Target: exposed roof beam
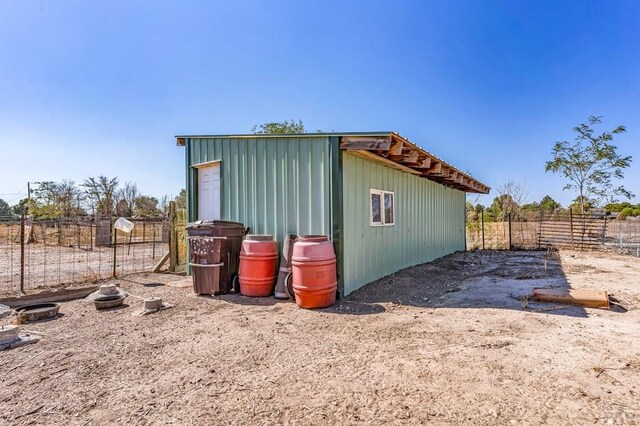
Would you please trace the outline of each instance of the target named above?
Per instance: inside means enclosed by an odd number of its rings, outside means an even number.
[[[434,166],[422,173],[428,176],[441,175],[442,171],[442,164],[438,162],[432,165]]]
[[[369,152],[373,157],[369,157],[369,159],[377,158],[383,160],[379,162],[390,166],[395,165],[400,169],[413,174],[417,174],[444,185],[464,191],[471,192],[488,193],[489,188],[470,176],[441,160],[422,148],[412,143],[395,132],[388,135],[378,134],[367,135],[363,134],[345,135],[341,137],[340,149],[361,153]]]
[[[394,140],[391,146],[390,146],[388,154],[391,156],[401,156],[404,143],[401,139],[395,138],[394,139]]]
[[[428,157],[426,157],[418,162],[418,164],[416,167],[416,168],[423,169],[427,169],[431,167],[431,159]]]
[[[391,146],[391,137],[357,136],[346,136],[341,138],[340,149],[347,150],[383,150],[381,151],[389,150]]]
[[[403,163],[410,163],[414,164],[418,163],[419,154],[417,150],[410,150],[409,153],[404,155],[401,161]]]
[[[375,154],[366,150],[354,150],[349,152],[359,157],[388,166],[389,167],[409,173],[415,175],[419,176],[422,174],[420,172],[411,168],[398,163],[381,156]]]

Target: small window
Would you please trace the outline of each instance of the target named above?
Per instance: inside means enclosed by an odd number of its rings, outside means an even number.
[[[395,221],[394,198],[394,193],[375,189],[370,189],[370,224],[373,226],[394,225]]]
[[[371,220],[372,224],[382,224],[381,203],[381,193],[371,193]]]

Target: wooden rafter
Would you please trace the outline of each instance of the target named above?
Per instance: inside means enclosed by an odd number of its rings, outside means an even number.
[[[395,138],[388,151],[389,156],[401,156],[404,143],[401,139],[399,139]]]
[[[402,159],[401,161],[402,163],[406,163],[417,164],[418,162],[419,156],[419,152],[416,150],[411,150],[406,154],[404,154]]]
[[[346,135],[341,137],[340,146],[341,150],[349,150],[353,153],[412,174],[418,175],[446,186],[467,192],[482,193],[488,193],[490,188],[466,174],[442,161],[428,152],[395,133],[387,135],[383,134],[375,135]]]
[[[434,163],[432,167],[424,172],[423,173],[428,176],[432,176],[441,175],[442,171],[442,163],[437,162],[439,163]]]
[[[423,158],[425,159],[420,160],[416,168],[421,169],[427,169],[431,167],[431,158],[427,157]]]
[[[344,136],[340,142],[340,149],[347,150],[389,150],[391,146],[391,137],[354,136]]]

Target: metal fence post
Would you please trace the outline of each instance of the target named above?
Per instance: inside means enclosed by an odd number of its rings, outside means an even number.
[[[511,212],[509,212],[508,215],[508,220],[509,242],[509,250],[512,250],[512,219]]]
[[[113,234],[113,262],[112,277],[116,278],[116,272],[117,246],[117,234],[118,230],[112,227],[114,226],[112,224],[111,227]]]
[[[542,210],[540,210],[539,219],[538,232],[538,236],[537,240],[538,244],[537,245],[539,251],[541,248],[541,240],[542,230],[543,214],[544,214]]]
[[[571,208],[569,208],[570,218],[570,226],[571,244],[571,248],[574,249],[575,249],[574,239],[573,224],[573,216]]]
[[[176,230],[176,208],[175,201],[169,201],[169,208],[168,212],[169,216],[169,255],[170,253],[169,262],[169,272],[175,272],[178,259],[177,233]]]
[[[481,220],[482,238],[482,249],[485,250],[485,233],[484,214],[484,208],[482,208],[481,211]]]
[[[25,266],[25,227],[26,213],[27,209],[26,206],[21,215],[20,228],[20,289],[20,293],[25,294],[24,286]]]
[[[132,245],[133,229],[129,234],[129,239],[127,251],[127,255],[130,255],[131,243]]]

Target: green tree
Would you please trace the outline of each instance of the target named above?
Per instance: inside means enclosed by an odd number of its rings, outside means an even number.
[[[509,214],[515,215],[520,210],[520,206],[514,201],[513,197],[509,194],[503,194],[494,198],[494,199],[491,205],[487,210],[489,213],[490,218],[494,221],[503,221],[507,220]]]
[[[186,208],[186,189],[182,188],[178,196],[176,196],[174,200],[176,204],[176,208],[178,209],[182,209]]]
[[[158,208],[162,213],[163,215],[167,215],[170,198],[169,195],[166,194],[161,197],[159,201]]]
[[[84,196],[82,192],[72,180],[63,180],[60,182],[48,181],[38,182],[33,192],[32,202],[30,204],[30,214],[37,218],[43,219],[47,219],[63,217],[73,217],[85,213],[81,206]]]
[[[138,217],[147,217],[158,216],[162,214],[161,210],[157,207],[159,202],[157,198],[150,196],[141,195],[136,198],[135,202],[134,211],[134,215]]]
[[[552,151],[553,159],[546,163],[546,172],[559,173],[569,181],[564,189],[577,190],[580,202],[580,214],[585,212],[585,200],[600,200],[608,198],[610,202],[615,201],[615,197],[623,196],[631,199],[633,195],[621,185],[616,187],[613,180],[620,180],[624,178],[624,169],[630,167],[632,156],[622,156],[617,153],[617,147],[611,144],[614,136],[625,132],[626,128],[621,125],[608,132],[596,134],[593,127],[601,123],[601,117],[590,116],[586,122],[572,129],[576,134],[573,142],[563,141],[556,142]]]
[[[633,216],[634,210],[628,206],[621,211],[618,214],[616,218],[618,220],[622,220],[626,219],[629,216]]]
[[[270,122],[259,125],[254,125],[251,130],[253,134],[294,134],[305,133],[305,128],[303,122],[300,120],[296,121],[292,119],[291,121],[285,120],[282,122]]]
[[[113,213],[115,206],[115,194],[119,182],[117,178],[112,178],[110,179],[102,175],[101,175],[96,178],[92,177],[85,179],[81,186],[85,188],[85,193],[90,203],[90,207],[95,211],[95,213],[103,217],[110,217]]]
[[[572,213],[577,214],[582,214],[590,212],[593,207],[594,207],[594,203],[590,200],[584,197],[577,197],[569,207]]]
[[[634,207],[631,203],[627,202],[623,202],[621,203],[610,203],[606,205],[604,207],[607,212],[619,212],[626,208],[634,208]],[[640,208],[640,204],[636,204],[635,208]]]
[[[561,205],[548,195],[545,195],[541,200],[539,204],[539,206],[542,211],[546,213],[553,213],[557,211],[557,210],[561,208]]]
[[[136,201],[140,194],[135,183],[130,182],[126,182],[123,187],[117,190],[115,193],[116,206],[121,206],[121,210],[116,213],[119,215],[128,217],[133,216],[134,212],[133,212]]]
[[[522,205],[521,209],[523,213],[531,214],[535,214],[541,210],[541,205],[537,202],[531,202],[533,203],[529,203]]]
[[[12,213],[12,212],[11,208],[8,203],[4,200],[0,198],[0,217],[5,217],[14,215]]]
[[[25,207],[28,203],[28,198],[23,198],[25,199],[21,199],[18,203],[11,207],[11,210],[14,215],[20,215],[24,212]]]

